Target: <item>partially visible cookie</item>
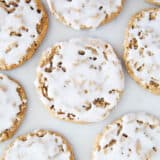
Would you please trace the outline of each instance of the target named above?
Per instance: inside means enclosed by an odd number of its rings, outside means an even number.
[[[75,38],[68,41],[60,42],[56,44],[51,48],[45,51],[44,55],[41,59],[39,66],[37,70],[37,78],[35,84],[41,99],[45,106],[52,112],[54,116],[64,120],[83,123],[88,122],[96,122],[105,119],[110,113],[117,104],[120,98],[124,88],[124,77],[122,68],[121,64],[114,51],[110,44],[98,39],[88,38]]]
[[[122,118],[107,126],[101,134],[97,137],[97,141],[94,149],[93,156],[92,160],[159,160],[160,154],[160,120],[151,115],[144,113],[131,113],[122,117]]]
[[[139,84],[145,88],[153,93],[158,94],[160,94],[160,41],[160,11],[159,7],[154,9],[150,9],[144,10],[138,13],[131,18],[126,34],[125,38],[124,47],[125,51],[124,52],[124,59],[126,66],[127,69],[132,78]]]
[[[160,0],[145,0],[148,2],[153,4],[160,5]]]
[[[21,123],[23,119],[26,109],[26,102],[27,102],[25,93],[23,89],[20,84],[16,81],[3,74],[0,74],[0,99],[1,97],[0,104],[0,142],[8,139],[13,136]]]
[[[98,0],[100,1],[94,0],[47,0],[49,5],[50,11],[54,14],[57,19],[66,25],[78,30],[81,29],[85,29],[96,28],[110,21],[116,17],[120,12],[122,9],[124,2],[124,0]]]
[[[12,142],[6,151],[2,158],[2,160],[27,160],[74,160],[73,152],[72,151],[71,147],[68,143],[62,136],[57,133],[50,131],[41,130],[22,136],[18,137],[13,143]]]
[[[48,22],[48,18],[43,6],[42,5],[40,1],[41,0],[1,0],[0,3],[0,70],[7,70],[15,68],[19,66],[32,57],[38,47],[43,39],[47,30]]]

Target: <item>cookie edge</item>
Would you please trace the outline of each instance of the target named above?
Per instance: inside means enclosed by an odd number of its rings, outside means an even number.
[[[24,89],[20,83],[16,80],[7,75],[3,74],[3,76],[7,77],[8,79],[12,81],[17,85],[18,85],[19,89],[17,92],[18,93],[21,100],[21,101],[24,100],[26,101],[26,102],[23,103],[25,104],[21,104],[21,107],[19,112],[18,112],[14,122],[11,127],[0,133],[0,140],[1,138],[0,142],[3,142],[11,138],[15,135],[16,131],[18,130],[24,119],[27,108],[27,102],[27,97]]]
[[[145,1],[151,4],[158,5],[160,5],[160,2],[155,2],[152,0],[147,0]]]

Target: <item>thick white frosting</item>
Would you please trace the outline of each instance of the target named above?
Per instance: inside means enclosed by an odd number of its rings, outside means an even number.
[[[0,133],[4,132],[7,128],[8,129],[13,126],[13,123],[17,116],[17,112],[18,113],[20,112],[20,108],[19,108],[22,103],[23,103],[17,91],[17,88],[21,87],[18,84],[11,80],[6,76],[2,74],[0,74],[0,98],[1,96],[0,105]]]
[[[1,1],[0,4],[0,63],[4,63],[7,65],[18,64],[21,59],[27,54],[27,50],[36,39],[37,39],[38,35],[36,28],[36,26],[40,21],[41,17],[42,19],[42,14],[37,12],[37,7],[35,1],[33,0],[29,3],[26,3],[25,0],[19,0],[21,1],[17,2],[18,5],[13,12],[8,14],[6,10],[2,7],[3,5]],[[11,32],[21,33],[21,36],[11,35],[13,36],[9,35],[14,33]],[[12,0],[5,0],[6,3],[8,3]],[[27,31],[22,29],[22,27],[26,27],[24,28],[28,30]]]
[[[126,115],[122,117],[121,121],[122,122],[118,121],[106,127],[99,140],[98,141],[97,146],[98,146],[96,150],[94,151],[93,160],[148,160],[159,160],[160,154],[160,121],[154,117],[145,113],[132,113]]]
[[[66,24],[74,28],[75,29],[79,29],[82,27],[80,26],[85,26],[88,28],[95,28],[97,27],[107,18],[106,15],[109,17],[114,13],[118,12],[120,7],[122,7],[122,0],[78,0],[70,0],[72,1],[66,0],[47,0],[50,8],[51,12],[54,13],[57,18],[62,20],[62,16]]]
[[[28,136],[26,137],[26,141],[24,141],[17,139],[10,148],[6,152],[4,160],[45,160],[71,160],[71,154],[69,150],[68,149],[67,144],[64,143],[63,139],[59,136],[52,134],[46,133],[43,137],[33,136]]]
[[[130,27],[128,30],[128,36],[126,40],[126,44],[125,45],[129,46],[130,41],[134,39],[136,39],[137,43],[137,46],[129,48],[126,48],[126,62],[133,73],[138,79],[142,83],[145,85],[147,84],[148,85],[153,81],[159,84],[160,84],[160,33],[160,9],[149,9],[151,10],[139,12],[139,18],[134,18],[131,23],[134,24],[134,28]],[[154,17],[151,17],[155,15],[155,19],[151,19]],[[140,16],[141,14],[142,13],[143,16]]]
[[[85,38],[76,38],[68,41],[56,43],[53,47],[58,47],[58,51],[55,53],[54,58],[43,67],[38,67],[37,73],[43,75],[41,76],[47,80],[43,84],[48,88],[47,92],[49,99],[45,97],[42,93],[42,89],[40,88],[39,77],[37,79],[35,84],[39,91],[41,100],[46,106],[50,107],[54,105],[54,107],[52,110],[58,117],[62,119],[69,120],[67,114],[73,114],[73,116],[71,115],[74,121],[91,122],[95,122],[104,119],[117,104],[124,87],[124,80],[122,68],[120,63],[116,55],[111,46],[103,41],[97,39]],[[99,98],[104,99],[104,103],[98,106],[94,104],[94,100]],[[43,61],[47,55],[52,55],[52,49],[48,49],[42,57],[41,61]],[[48,68],[51,62],[52,64],[51,72],[46,72],[46,68]],[[61,68],[56,65],[60,62],[62,62]],[[61,114],[56,114],[59,112],[64,112]],[[79,52],[83,52],[80,55]]]

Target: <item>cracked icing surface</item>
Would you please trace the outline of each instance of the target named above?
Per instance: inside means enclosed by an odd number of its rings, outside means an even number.
[[[112,19],[116,16],[118,15],[122,8],[123,4],[123,0],[98,0],[98,3],[97,0],[70,0],[72,1],[66,0],[48,0],[48,2],[51,12],[54,13],[57,18],[58,19],[67,25],[70,26],[75,29],[94,28],[98,27],[99,26],[107,21]]]
[[[125,52],[124,57],[127,68],[132,77],[139,83],[146,88],[154,92],[159,94],[160,92],[160,39],[160,28],[159,30],[160,22],[160,9],[150,9],[142,11],[141,12],[137,14],[130,20],[129,27],[127,31],[125,42]]]
[[[51,111],[56,117],[66,120],[69,120],[79,122],[96,122],[102,120],[108,116],[112,109],[116,106],[124,87],[124,78],[122,68],[120,63],[116,55],[111,46],[107,43],[103,41],[97,39],[87,38],[76,38],[64,42],[60,42],[56,44],[45,52],[42,58],[39,66],[37,72],[37,78],[35,84],[39,92],[42,101]]]
[[[108,125],[105,129],[99,136],[97,139],[97,141],[93,156],[93,160],[109,160],[113,159],[126,160],[159,160],[160,154],[160,121],[156,118],[148,114],[144,113],[131,113],[124,116],[119,120],[116,121],[112,124]]]
[[[50,131],[46,131],[40,130],[41,131],[36,131],[33,133],[29,134],[25,136],[22,136],[16,139],[10,146],[6,151],[4,155],[3,160],[48,160],[73,160],[73,154],[70,147],[68,145],[66,141],[61,136],[56,133]]]
[[[37,44],[38,46],[37,40],[42,33],[38,33],[43,30],[41,25],[41,29],[40,27],[40,22],[42,18],[44,15],[44,11],[42,11],[41,5],[39,0],[7,0],[3,1],[1,0],[0,3],[0,68],[3,69],[9,69],[17,65],[26,59],[27,54],[29,58],[30,54],[34,54],[29,50],[33,50],[34,53],[34,47],[35,49]],[[34,45],[35,47],[32,46]]]

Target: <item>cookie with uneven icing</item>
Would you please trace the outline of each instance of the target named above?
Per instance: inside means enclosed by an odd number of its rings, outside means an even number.
[[[156,5],[160,5],[160,0],[145,0],[148,2]]]
[[[26,96],[24,91],[20,84],[18,82],[3,74],[0,74],[0,98],[1,96],[0,105],[0,142],[4,141],[8,139],[13,136],[20,125],[23,119],[26,109]]]
[[[93,156],[92,160],[146,160],[159,160],[160,154],[160,120],[151,115],[141,112],[143,113],[131,113],[124,116],[122,118],[107,126],[104,130],[97,138],[96,144],[94,149]]]
[[[41,0],[1,0],[0,3],[0,70],[9,70],[17,67],[21,65],[26,61],[31,58],[40,44],[44,37],[47,30],[48,22],[48,18],[46,13],[40,1]]]
[[[107,43],[101,40],[90,38],[73,38],[72,40],[57,43],[51,48],[45,51],[40,61],[37,71],[37,78],[35,84],[41,99],[44,104],[51,112],[54,116],[64,120],[77,122],[81,123],[90,122],[96,122],[105,119],[117,104],[123,91],[124,87],[124,77],[122,69],[121,64],[114,51],[112,47]]]
[[[160,28],[159,30],[160,22],[160,8],[155,8],[157,9],[150,9],[144,10],[138,13],[132,17],[129,23],[128,29],[127,29],[125,38],[124,47],[125,51],[124,52],[124,62],[125,60],[126,67],[129,73],[134,80],[143,87],[155,94],[160,94],[160,41]]]
[[[55,16],[57,19],[66,25],[71,27],[77,30],[81,29],[85,29],[96,28],[110,21],[116,17],[121,11],[123,6],[124,0],[78,0],[47,0],[50,10]]]
[[[19,137],[12,143],[10,145],[3,155],[2,160],[48,160],[74,160],[74,158],[72,150],[70,146],[66,140],[60,135],[57,133],[50,131],[41,130],[22,136]]]

